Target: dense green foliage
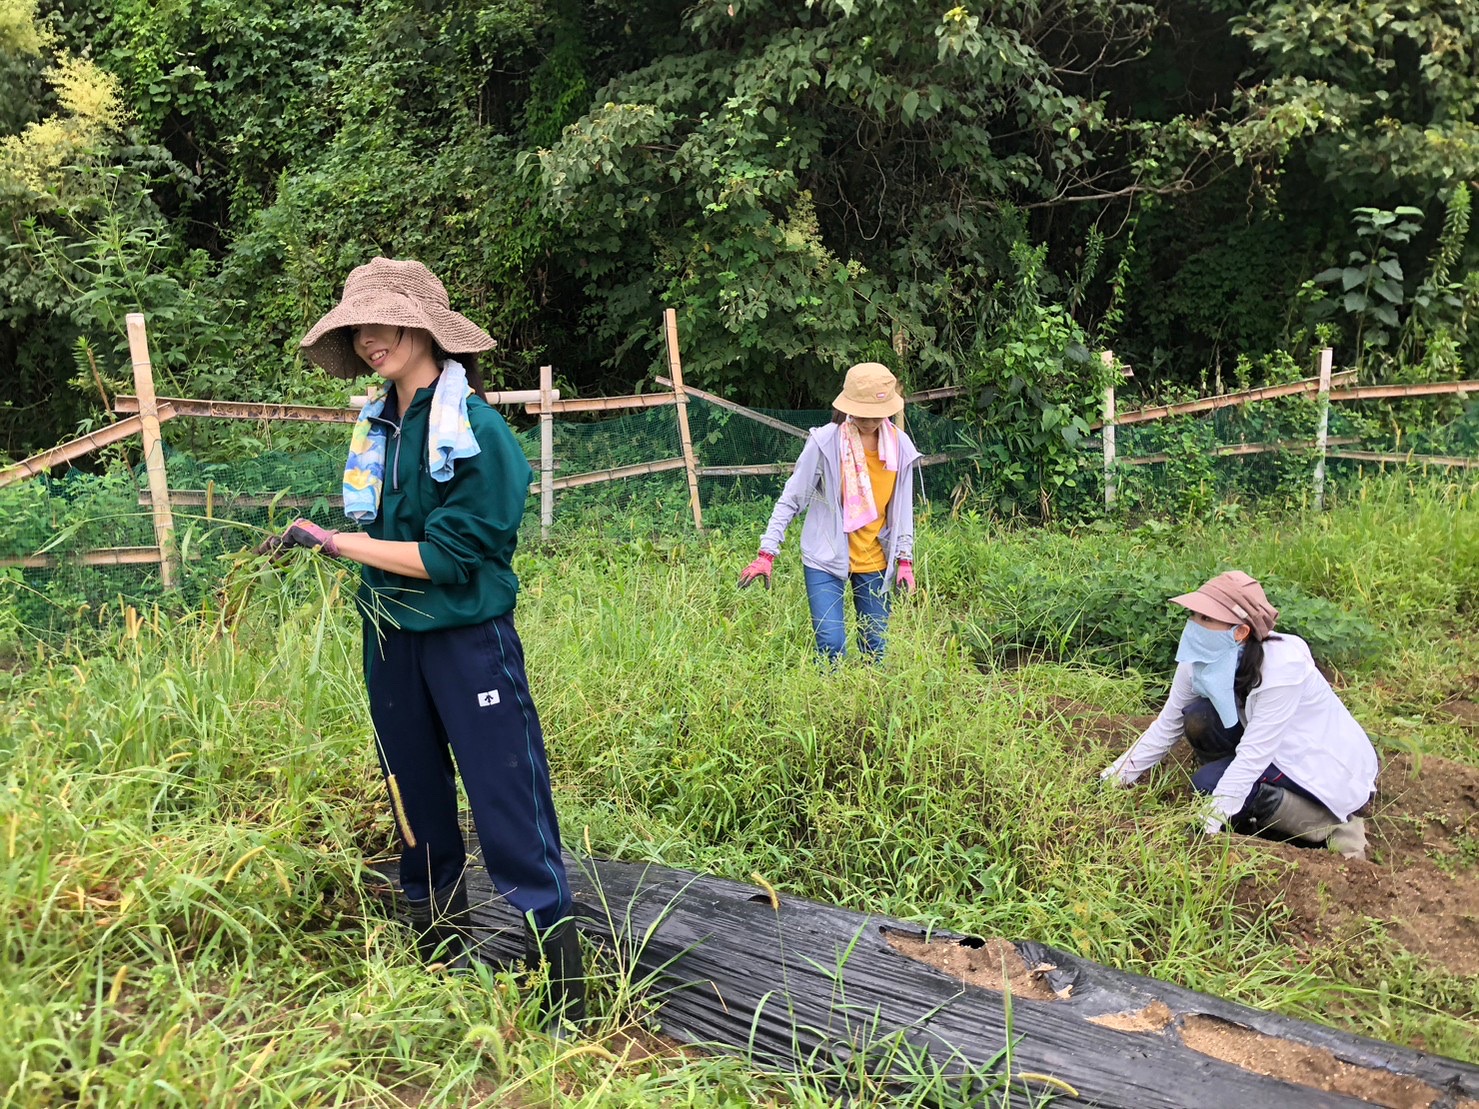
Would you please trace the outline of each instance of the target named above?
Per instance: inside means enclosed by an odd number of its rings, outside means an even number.
[[[910,386],[971,385],[964,412],[997,440],[981,445],[1003,507],[1054,514],[1103,369],[1088,353],[1111,347],[1146,388],[1214,387],[1275,352],[1304,367],[1316,341],[1373,376],[1423,380],[1457,376],[1479,350],[1470,322],[1479,293],[1466,185],[1476,177],[1476,19],[1468,4],[1318,0],[1104,0],[931,7],[902,0],[468,1],[276,4],[270,0],[5,0],[0,10],[0,361],[9,374],[0,413],[0,451],[18,456],[104,419],[105,398],[130,389],[120,321],[132,309],[148,313],[162,391],[268,400],[342,399],[344,392],[298,359],[295,339],[332,300],[348,269],[378,253],[420,257],[444,276],[456,302],[501,339],[489,378],[527,385],[533,365],[554,362],[567,389],[628,391],[657,367],[659,309],[678,307],[689,378],[743,401],[809,407],[828,397],[841,367],[872,356],[893,363]]]

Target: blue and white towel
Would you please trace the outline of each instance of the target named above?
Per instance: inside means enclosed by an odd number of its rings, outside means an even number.
[[[434,480],[444,483],[452,478],[455,460],[477,455],[482,450],[471,430],[466,399],[471,393],[464,366],[448,358],[439,376],[432,401],[428,427],[428,468]],[[347,517],[357,522],[367,523],[377,518],[384,483],[387,435],[385,425],[375,422],[386,405],[386,396],[372,390],[369,400],[360,413],[353,430],[343,481],[344,510]]]

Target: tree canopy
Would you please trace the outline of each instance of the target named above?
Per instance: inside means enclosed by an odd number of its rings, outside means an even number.
[[[754,404],[815,405],[852,361],[884,359],[916,387],[967,382],[989,389],[1029,378],[1051,405],[1088,396],[1101,364],[1081,352],[1111,346],[1148,383],[1202,384],[1239,360],[1331,341],[1370,373],[1451,377],[1476,350],[1468,324],[1478,293],[1466,189],[1479,173],[1479,4],[1443,2],[1001,0],[990,5],[923,5],[907,0],[371,0],[359,6],[336,0],[0,0],[0,246],[0,363],[9,369],[0,450],[17,456],[101,419],[105,395],[124,386],[122,314],[145,310],[169,390],[249,399],[324,399],[338,388],[299,359],[295,340],[333,300],[349,268],[380,253],[421,258],[445,279],[454,301],[501,339],[490,379],[527,383],[533,365],[551,361],[570,388],[628,390],[653,370],[661,308],[678,308],[692,382]]]

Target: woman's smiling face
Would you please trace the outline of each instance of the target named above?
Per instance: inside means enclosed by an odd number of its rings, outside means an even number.
[[[424,356],[428,356],[431,351],[429,333],[422,329],[379,324],[367,324],[350,327],[354,351],[364,363],[384,380],[394,383],[404,377],[407,369],[419,364]]]

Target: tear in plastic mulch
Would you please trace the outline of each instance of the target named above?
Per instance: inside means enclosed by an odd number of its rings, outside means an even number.
[[[663,867],[567,857],[581,933],[655,1002],[663,1034],[692,1044],[747,1055],[759,1065],[842,1076],[866,1070],[880,1078],[920,1069],[965,1080],[1010,1072],[1014,1091],[1053,1096],[1053,1104],[1165,1109],[1384,1105],[1404,1109],[1479,1109],[1479,1067],[1242,1006],[1143,976],[1116,971],[1046,945],[924,933],[912,923],[773,894],[766,889]],[[511,963],[523,955],[522,923],[477,864],[468,871],[469,896],[484,962]]]

